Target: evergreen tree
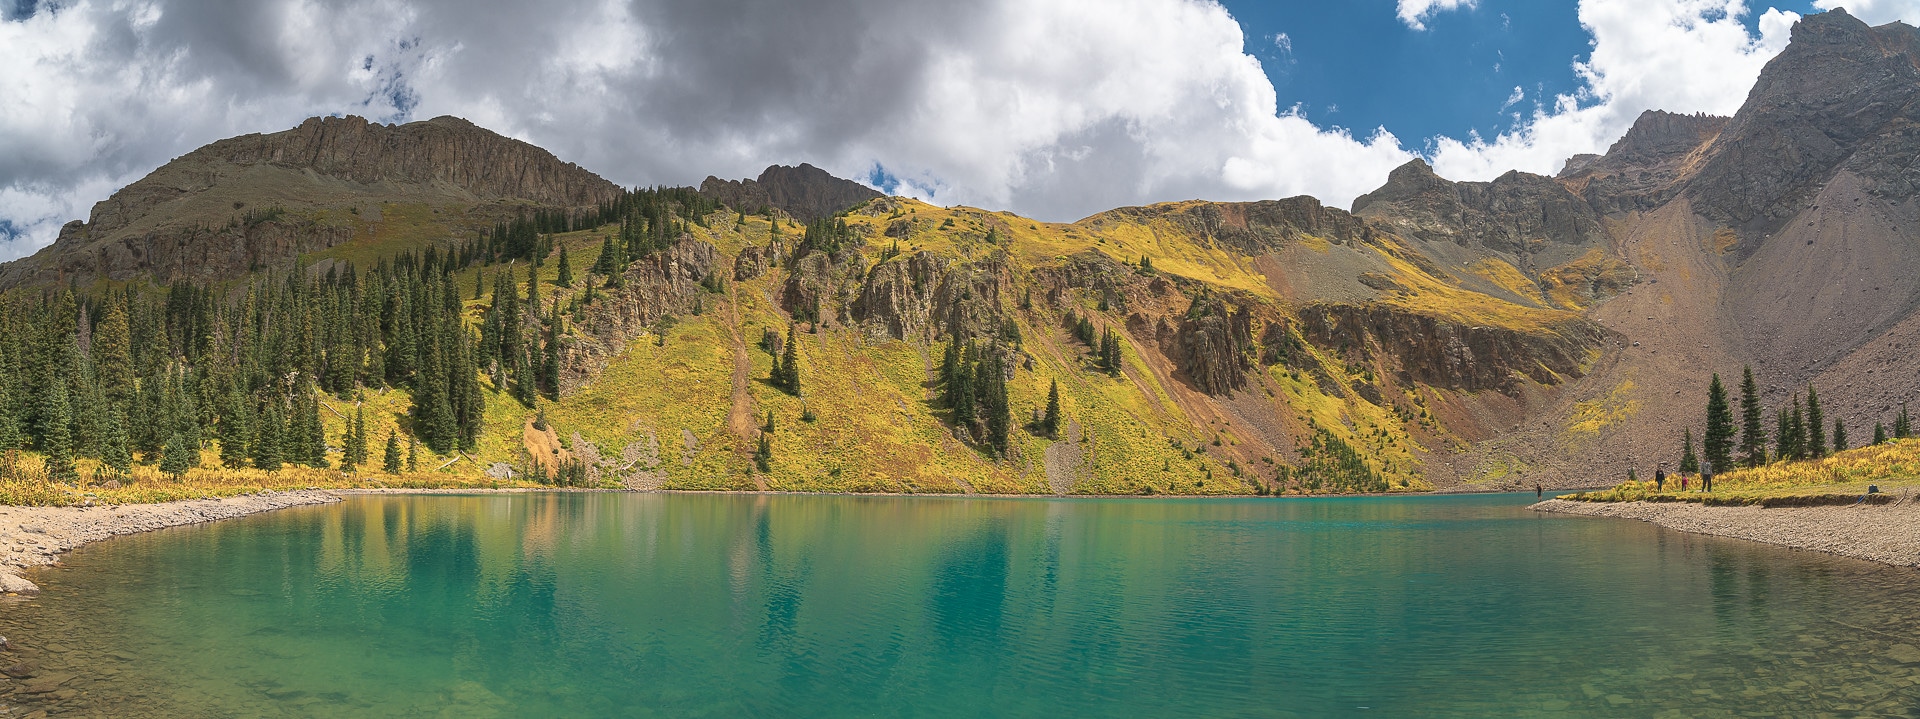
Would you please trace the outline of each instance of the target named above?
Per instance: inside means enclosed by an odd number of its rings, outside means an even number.
[[[22,439],[7,386],[7,380],[0,377],[0,453],[17,449],[21,446]],[[0,362],[0,367],[4,367],[4,362]]]
[[[1807,447],[1808,432],[1802,406],[1799,398],[1796,396],[1793,401],[1789,430],[1792,436],[1790,444],[1790,457],[1795,460],[1806,460],[1809,456],[1809,451]]]
[[[1049,394],[1046,407],[1041,424],[1041,428],[1044,434],[1049,437],[1057,437],[1060,419],[1060,404],[1057,380],[1053,380],[1050,384]]]
[[[1732,453],[1734,448],[1735,430],[1727,395],[1720,378],[1716,372],[1710,384],[1706,415],[1706,427],[1702,442],[1704,458],[1715,472],[1724,472],[1732,469]]]
[[[125,407],[135,386],[129,320],[123,303],[110,298],[106,312],[93,335],[90,356],[94,365],[94,373],[108,401],[117,407]]]
[[[770,408],[766,414],[764,424],[761,431],[765,434],[772,434],[775,430],[775,419],[772,411]]]
[[[126,429],[126,419],[118,409],[110,410],[101,455],[102,463],[116,472],[123,474],[131,470],[132,458],[128,443],[128,435]]]
[[[754,462],[757,469],[762,473],[769,473],[771,469],[770,463],[772,451],[770,443],[770,433],[764,432],[759,436],[754,455]]]
[[[387,474],[396,474],[402,471],[402,459],[397,438],[397,433],[391,432],[386,442],[384,454],[383,469]]]
[[[797,396],[801,393],[798,359],[797,340],[794,328],[790,325],[783,351],[779,369],[781,375],[778,384],[784,391],[791,395]]]
[[[342,443],[343,455],[341,462],[341,470],[352,472],[367,459],[367,451],[363,407],[357,406],[355,415],[347,424]]]
[[[265,409],[256,416],[253,438],[250,443],[254,467],[268,471],[278,471],[284,463],[282,442],[285,422],[278,406],[278,397],[267,403]]]
[[[1744,375],[1741,390],[1742,430],[1740,448],[1743,454],[1743,462],[1750,467],[1758,467],[1767,464],[1767,438],[1763,423],[1763,410],[1760,404],[1757,387],[1750,366],[1744,368]]]
[[[216,436],[220,445],[221,462],[226,467],[235,469],[244,467],[250,456],[249,445],[251,437],[250,407],[237,391],[228,391],[216,427]]]
[[[1791,413],[1784,407],[1775,410],[1775,437],[1776,443],[1773,461],[1785,461],[1793,459],[1793,451],[1792,422]]]
[[[1896,439],[1906,439],[1912,437],[1912,430],[1907,406],[1903,401],[1901,408],[1894,421],[1892,437]]]
[[[1690,427],[1684,429],[1683,442],[1683,454],[1678,467],[1679,472],[1683,474],[1693,474],[1700,472],[1700,464],[1699,459],[1695,452],[1693,438]]]
[[[1875,424],[1874,434],[1871,442],[1871,446],[1877,446],[1885,444],[1888,440],[1885,424],[1877,421]]]
[[[960,349],[962,341],[957,332],[951,339],[944,353],[940,371],[940,382],[944,385],[951,384],[960,360]]]
[[[1811,459],[1819,459],[1827,454],[1827,436],[1824,417],[1814,386],[1809,385],[1807,392],[1807,401],[1805,421],[1806,434],[1804,444],[1806,456]]]
[[[160,471],[173,477],[177,480],[189,469],[198,464],[198,449],[187,442],[181,434],[173,433],[164,445],[162,457],[159,467]]]
[[[323,469],[329,466],[323,425],[320,417],[319,400],[313,390],[302,392],[302,399],[300,404],[302,408],[301,419],[303,426],[301,434],[303,444],[300,462],[308,466]]]
[[[567,247],[561,243],[556,271],[556,283],[561,287],[571,287],[573,279]]]
[[[1832,448],[1834,453],[1843,452],[1849,448],[1849,442],[1843,420],[1839,418],[1835,418],[1832,439]]]
[[[78,474],[74,462],[67,387],[65,382],[53,377],[43,392],[39,409],[40,429],[39,448],[44,455],[46,471],[50,479],[59,482],[71,482],[77,480]]]
[[[974,373],[969,357],[972,353],[972,344],[963,347],[960,366],[955,373],[954,381],[950,384],[948,394],[952,422],[956,427],[971,433],[973,424],[976,417],[975,406]]]
[[[989,446],[996,457],[1006,457],[1009,450],[1011,421],[1010,404],[1004,374],[1004,363],[998,352],[993,352],[980,365],[986,386],[984,408],[986,415],[987,434]]]
[[[410,436],[407,444],[406,467],[408,472],[417,472],[419,455],[418,450],[418,444],[414,437]]]

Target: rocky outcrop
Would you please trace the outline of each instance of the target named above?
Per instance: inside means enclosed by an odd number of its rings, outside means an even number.
[[[1216,298],[1196,302],[1174,333],[1170,345],[1161,348],[1176,363],[1185,379],[1201,392],[1217,396],[1225,396],[1246,386],[1253,350],[1250,313],[1244,309],[1236,309]]]
[[[1742,231],[1742,254],[1751,253],[1758,239],[1774,232],[1808,205],[1812,197],[1840,168],[1851,167],[1875,182],[1875,193],[1894,198],[1912,197],[1920,187],[1920,108],[1920,32],[1899,22],[1874,29],[1838,9],[1805,17],[1793,27],[1791,44],[1767,64],[1741,109],[1706,151],[1706,161],[1685,189],[1696,212]]]
[[[1730,118],[1706,115],[1687,115],[1650,110],[1643,113],[1626,135],[1612,145],[1604,156],[1585,155],[1571,159],[1559,177],[1598,212],[1607,213],[1651,210],[1670,200],[1678,191],[1677,181],[1685,168],[1687,158],[1707,145],[1726,125]]]
[[[778,247],[770,246],[747,246],[735,258],[733,273],[735,281],[746,281],[754,279],[765,274],[778,259]]]
[[[710,176],[700,186],[701,193],[741,212],[756,212],[763,208],[777,208],[804,223],[827,217],[885,195],[865,185],[836,177],[816,167],[804,163],[796,167],[775,165],[769,167],[755,180],[729,181]]]
[[[1590,321],[1569,313],[1563,320],[1529,332],[1505,327],[1468,325],[1448,319],[1381,304],[1313,304],[1300,309],[1298,318],[1301,334],[1314,345],[1364,359],[1382,359],[1413,381],[1442,388],[1471,391],[1490,389],[1510,394],[1517,391],[1520,377],[1552,386],[1585,375],[1592,354],[1607,340],[1607,331]]]
[[[1428,242],[1443,242],[1524,256],[1535,249],[1533,241],[1582,246],[1600,244],[1606,237],[1596,213],[1580,198],[1554,179],[1513,170],[1489,182],[1452,182],[1438,176],[1424,160],[1415,159],[1394,170],[1384,186],[1355,200],[1354,215],[1381,222],[1403,236]]]
[[[1107,224],[1145,224],[1157,221],[1170,223],[1185,233],[1227,246],[1249,255],[1260,255],[1312,237],[1338,244],[1353,244],[1367,239],[1369,232],[1364,222],[1343,210],[1324,206],[1315,197],[1301,196],[1280,200],[1237,203],[1191,202],[1120,208],[1081,221],[1097,231]]]
[[[663,317],[688,314],[710,304],[708,278],[718,270],[719,253],[712,244],[683,235],[676,243],[661,251],[631,263],[622,271],[622,286],[600,290],[604,295],[584,307],[575,329],[579,331],[563,339],[561,394],[571,393],[606,366],[630,341],[652,330]]]
[[[801,321],[849,324],[851,320],[851,306],[862,291],[868,263],[864,255],[856,249],[848,249],[837,253],[811,252],[800,254],[788,261],[786,281],[779,290],[778,300],[781,307]]]
[[[1009,285],[1005,255],[998,252],[980,261],[955,263],[926,251],[886,261],[874,267],[851,310],[851,316],[876,337],[933,341],[960,333],[973,338],[997,336],[1005,317],[1003,294]]]

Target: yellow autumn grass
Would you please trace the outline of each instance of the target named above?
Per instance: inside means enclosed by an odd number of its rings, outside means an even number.
[[[257,469],[231,469],[218,467],[215,453],[205,451],[202,464],[176,478],[163,473],[153,466],[136,465],[125,476],[113,477],[95,460],[78,460],[80,480],[70,483],[49,481],[42,456],[14,451],[0,456],[0,504],[26,506],[68,506],[72,505],[149,503],[251,494],[266,490],[410,488],[414,489],[487,489],[540,486],[521,481],[498,481],[483,476],[421,471],[392,474],[364,469],[357,473],[290,465],[274,472]]]
[[[1655,490],[1651,482],[1627,482],[1605,490],[1575,494],[1563,498],[1582,501],[1688,501],[1712,504],[1757,504],[1785,499],[1823,495],[1864,495],[1871,486],[1885,494],[1920,489],[1920,439],[1906,439],[1846,451],[1818,460],[1781,462],[1757,468],[1740,469],[1716,476],[1712,493],[1699,491],[1697,484],[1690,483],[1688,491],[1679,491],[1677,480],[1669,480],[1663,491]]]

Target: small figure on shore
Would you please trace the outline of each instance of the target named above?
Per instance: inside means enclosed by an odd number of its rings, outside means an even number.
[[[1710,461],[1703,460],[1701,463],[1701,477],[1702,491],[1707,492],[1712,492],[1712,483],[1714,468]]]
[[[1688,487],[1688,478],[1687,473],[1683,472],[1679,475],[1680,489],[1683,492],[1687,491]]]
[[[1654,480],[1656,485],[1656,492],[1663,491],[1664,484],[1666,477],[1664,470],[1664,464],[1657,466]]]
[[[1536,498],[1541,498],[1543,495],[1543,489],[1542,484],[1536,483]]]

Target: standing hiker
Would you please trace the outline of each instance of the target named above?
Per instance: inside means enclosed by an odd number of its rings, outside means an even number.
[[[1707,492],[1712,492],[1712,483],[1714,468],[1710,461],[1704,460],[1701,463],[1701,475],[1702,491]]]
[[[1664,483],[1666,476],[1664,470],[1664,464],[1659,464],[1656,469],[1655,479],[1656,487],[1656,492],[1663,491]]]
[[[1536,483],[1536,499],[1543,497],[1543,489],[1542,484]]]

